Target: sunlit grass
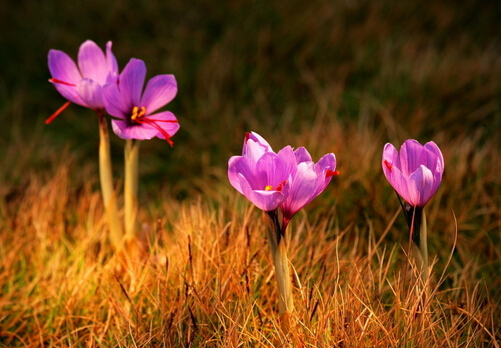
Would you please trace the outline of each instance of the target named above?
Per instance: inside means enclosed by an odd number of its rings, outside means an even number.
[[[379,149],[356,147],[357,142],[369,142],[379,135],[365,131],[348,134],[346,129],[338,143],[338,167],[341,171],[323,195],[294,218],[288,236],[289,257],[295,268],[293,272],[297,322],[294,336],[281,332],[272,262],[266,238],[266,223],[259,211],[230,188],[221,169],[219,180],[198,184],[205,193],[179,203],[165,192],[159,192],[157,201],[141,201],[139,215],[148,252],[139,252],[125,263],[123,255],[115,255],[106,238],[105,216],[96,183],[97,175],[84,168],[84,175],[74,175],[75,159],[66,154],[45,172],[29,172],[24,186],[3,191],[0,276],[2,328],[0,342],[6,346],[189,346],[268,347],[273,345],[317,347],[379,346],[384,347],[498,347],[500,336],[499,300],[499,246],[495,244],[500,230],[499,195],[481,188],[489,186],[500,188],[495,173],[500,167],[487,159],[500,157],[499,148],[488,145],[477,147],[472,159],[483,176],[474,176],[460,164],[453,167],[458,158],[464,158],[471,148],[464,140],[440,144],[446,160],[446,173],[443,186],[429,204],[430,254],[432,258],[431,295],[425,306],[421,305],[417,276],[406,256],[408,241],[404,218],[399,213],[399,204],[383,181],[378,158]],[[363,155],[360,151],[370,151],[368,161],[348,161],[350,150],[354,158]],[[360,190],[367,196],[349,199]],[[321,140],[327,149],[329,140]],[[477,230],[479,236],[466,231]]]

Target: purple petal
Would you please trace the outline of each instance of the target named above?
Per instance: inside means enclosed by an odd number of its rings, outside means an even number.
[[[244,196],[255,205],[260,209],[264,211],[271,211],[275,209],[282,203],[284,199],[284,195],[282,192],[276,191],[256,190],[252,190],[246,179],[242,175],[240,181],[240,182]]]
[[[177,92],[177,83],[173,75],[158,75],[149,80],[146,87],[140,102],[139,105],[146,107],[147,113],[150,114],[154,112],[168,103],[176,96]]]
[[[322,178],[323,176],[323,181],[322,185],[318,187],[319,193],[318,191],[317,195],[321,193],[327,186],[332,179],[331,175],[327,176],[327,170],[334,171],[336,170],[336,157],[332,152],[323,156],[315,165],[315,172]]]
[[[259,157],[266,152],[273,152],[272,148],[266,140],[258,134],[254,132],[250,132],[245,135],[243,150],[242,155],[256,158],[256,162]],[[255,144],[252,149],[247,148],[252,144]],[[254,153],[248,153],[251,149]]]
[[[76,92],[76,87],[70,86],[68,86],[64,84],[59,83],[51,82],[59,93],[66,99],[73,103],[86,107],[88,106],[85,103],[80,97],[77,91]]]
[[[401,197],[410,204],[411,204],[409,191],[408,178],[404,176],[398,167],[394,166],[390,169],[383,164],[383,168],[385,175],[387,179],[390,184]]]
[[[116,135],[123,139],[134,139],[143,140],[150,139],[158,135],[158,130],[152,126],[140,124],[134,124],[129,121],[115,120],[115,118],[112,122],[112,129]]]
[[[281,157],[276,154],[271,152],[267,152],[257,161],[255,171],[256,179],[258,186],[254,186],[253,189],[264,190],[268,186],[272,186],[272,190],[274,190],[288,180],[290,173],[286,164]]]
[[[65,53],[61,51],[50,49],[48,56],[48,65],[52,78],[71,84],[76,85],[82,78],[82,77],[74,61]]]
[[[429,200],[435,192],[433,190],[433,175],[431,171],[422,164],[417,170],[410,175],[408,185],[408,196],[406,201],[413,206],[423,207]]]
[[[140,107],[144,105],[139,105],[141,94],[146,74],[146,68],[145,63],[141,60],[132,58],[129,62],[125,67],[120,76],[119,86],[124,99],[131,107],[136,106]]]
[[[294,152],[294,156],[295,155],[297,163],[312,161],[311,155],[309,153],[306,148],[302,147],[298,147]]]
[[[228,178],[230,182],[230,183],[236,190],[242,194],[243,194],[240,183],[239,174],[238,168],[239,166],[238,162],[244,157],[240,156],[234,156],[229,159],[228,164]]]
[[[78,94],[86,105],[93,110],[100,109],[104,108],[102,88],[99,84],[89,79],[84,79],[79,82],[76,89]]]
[[[106,59],[104,53],[98,45],[94,42],[90,40],[86,40],[80,47],[78,55],[78,65],[80,69],[81,73],[84,78],[88,78],[94,81],[102,86],[106,83],[106,79],[109,73],[109,70],[107,66]]]
[[[405,140],[400,149],[400,167],[399,167],[403,174],[408,177],[415,171],[418,169],[421,164],[426,164],[423,161],[422,153],[424,148],[419,142],[413,139]]]
[[[112,42],[108,41],[106,45],[106,64],[108,72],[114,75],[118,75],[118,64],[116,58],[112,52]]]
[[[142,117],[143,119],[150,120],[154,123],[166,133],[170,138],[180,129],[180,125],[177,121],[177,119],[173,113],[168,111],[155,114]],[[161,139],[165,139],[165,135],[160,132],[158,128],[154,126],[158,132],[157,137]],[[177,122],[171,122],[175,120]],[[145,126],[148,124],[144,124]]]
[[[104,86],[102,90],[103,92],[103,102],[107,112],[109,115],[123,119],[127,119],[130,118],[130,113],[133,107],[127,103],[124,99],[119,89],[117,84],[112,83]]]
[[[289,220],[293,217],[292,216],[310,202],[321,192],[318,188],[319,186],[323,185],[324,181],[315,171],[314,167],[314,163],[310,161],[311,162],[302,162],[298,164],[296,174],[291,185],[290,191],[288,196],[282,205],[284,217]]]

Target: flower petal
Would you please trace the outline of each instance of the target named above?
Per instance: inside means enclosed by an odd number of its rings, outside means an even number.
[[[112,122],[112,129],[116,135],[123,139],[132,139],[145,140],[150,139],[158,135],[158,130],[152,126],[140,124],[134,124],[129,121],[117,120],[113,119]]]
[[[150,114],[154,112],[168,103],[173,100],[177,93],[177,83],[175,77],[172,75],[158,75],[149,80],[146,87],[140,102],[139,105],[146,107],[147,113]]]
[[[57,50],[51,49],[48,54],[48,66],[52,77],[56,79],[67,83],[76,85],[82,78],[82,77],[74,61],[65,53],[61,51]]]
[[[418,169],[421,164],[426,164],[423,161],[422,153],[424,150],[423,146],[417,141],[413,139],[407,139],[402,145],[400,149],[399,155],[400,161],[400,169],[403,175],[408,177],[415,171]]]
[[[144,106],[139,104],[141,98],[141,94],[146,74],[146,68],[145,63],[141,60],[132,58],[129,62],[125,67],[120,76],[119,87],[125,102],[129,105],[131,110],[134,105],[139,107]]]
[[[433,175],[431,171],[422,164],[416,171],[411,174],[409,178],[408,193],[409,195],[406,201],[413,206],[422,207],[426,204],[436,191],[433,191]]]
[[[117,84],[112,83],[104,86],[102,90],[103,92],[103,102],[105,107],[108,114],[115,117],[123,119],[129,119],[132,106],[125,101],[121,93]]]
[[[108,72],[114,74],[114,75],[118,75],[118,64],[115,56],[112,52],[112,42],[108,41],[106,45],[106,64]]]
[[[99,84],[90,79],[85,78],[78,83],[76,88],[77,92],[83,101],[86,105],[88,107],[94,110],[104,108],[102,88]]]
[[[309,153],[306,148],[302,147],[298,147],[294,152],[294,154],[296,158],[297,163],[312,161],[311,155]]]
[[[109,73],[109,71],[104,53],[98,45],[94,42],[90,40],[86,40],[80,47],[78,55],[78,65],[80,69],[81,73],[84,78],[88,78],[94,81],[102,86],[106,83],[106,79]]]
[[[284,198],[284,194],[279,191],[253,190],[251,188],[249,184],[246,179],[240,174],[241,177],[240,182],[244,196],[255,205],[260,209],[264,211],[270,211],[274,210],[283,202]]]
[[[177,121],[177,119],[173,113],[168,111],[155,114],[142,117],[145,119],[151,120],[171,137],[180,129],[180,125]],[[165,135],[157,129],[158,132],[157,137],[161,139],[165,139]],[[171,122],[175,120],[177,122]],[[143,124],[146,125],[148,124]]]

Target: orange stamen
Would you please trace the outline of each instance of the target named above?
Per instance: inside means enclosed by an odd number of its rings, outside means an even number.
[[[69,101],[66,102],[66,103],[61,106],[58,110],[48,118],[46,119],[45,124],[49,124],[60,114],[72,103]]]

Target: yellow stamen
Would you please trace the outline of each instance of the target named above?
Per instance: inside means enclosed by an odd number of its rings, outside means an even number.
[[[136,118],[139,118],[145,115],[146,113],[146,109],[144,106],[140,108],[136,106],[134,106],[132,110],[131,120],[136,120]]]
[[[265,191],[270,191],[274,188],[270,185],[267,185],[265,188]]]

